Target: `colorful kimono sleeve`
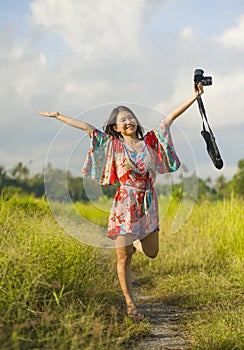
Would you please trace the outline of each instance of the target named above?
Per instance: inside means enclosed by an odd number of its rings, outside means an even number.
[[[145,140],[148,146],[152,148],[156,153],[157,160],[156,165],[156,170],[162,174],[168,172],[173,172],[177,170],[180,166],[180,162],[176,154],[169,128],[169,126],[166,120],[162,120],[160,127],[156,127],[145,136]]]
[[[93,129],[91,136],[91,142],[89,150],[84,165],[82,169],[82,175],[96,181],[102,185],[110,185],[115,184],[118,182],[116,170],[115,165],[115,160],[113,142],[113,137],[107,134],[102,131],[97,129]]]

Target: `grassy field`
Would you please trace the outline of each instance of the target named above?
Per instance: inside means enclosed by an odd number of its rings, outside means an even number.
[[[1,238],[0,327],[0,335],[1,349],[123,349],[130,348],[133,341],[151,332],[149,322],[133,323],[124,316],[124,307],[122,295],[117,281],[114,251],[95,248],[83,244],[66,234],[55,221],[45,201],[26,198],[1,199]],[[243,201],[233,198],[227,201],[196,204],[188,222],[175,234],[170,233],[170,227],[177,210],[177,204],[172,204],[165,219],[161,224],[159,256],[152,261],[136,252],[133,262],[133,268],[136,274],[136,281],[141,285],[142,293],[153,293],[155,300],[180,307],[186,311],[182,320],[182,328],[187,334],[193,349],[234,350],[244,349],[243,299],[244,261]],[[107,222],[108,210],[102,212],[92,205],[78,203],[77,207],[83,216],[97,224],[105,226]],[[111,201],[105,201],[97,206],[108,209]]]
[[[137,274],[150,294],[152,290],[156,301],[160,301],[166,304],[179,306],[186,310],[185,316],[182,320],[182,326],[186,331],[192,345],[192,349],[213,350],[239,350],[244,349],[244,236],[243,213],[243,201],[231,198],[231,200],[212,203],[208,202],[195,205],[192,215],[185,226],[178,233],[170,234],[170,225],[176,208],[171,207],[171,213],[162,226],[160,254],[156,260],[151,262],[138,254],[134,264]]]
[[[118,285],[115,267],[115,257],[113,253],[83,245],[63,232],[53,218],[45,202],[28,198],[14,198],[8,201],[1,200],[1,244],[0,269],[1,273],[0,290],[0,348],[5,350],[16,349],[46,349],[50,350],[79,349],[123,349],[131,340],[148,333],[149,329],[148,323],[134,324],[125,318],[120,289]]]

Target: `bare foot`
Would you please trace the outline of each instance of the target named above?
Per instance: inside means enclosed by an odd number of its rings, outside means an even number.
[[[135,321],[141,321],[144,317],[135,307],[131,308],[133,307],[127,307],[127,310],[126,315],[130,318]]]

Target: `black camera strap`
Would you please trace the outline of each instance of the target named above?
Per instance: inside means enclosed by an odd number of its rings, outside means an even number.
[[[207,146],[207,150],[216,168],[221,169],[223,166],[223,162],[221,158],[220,153],[217,146],[213,132],[209,124],[203,102],[200,94],[198,92],[197,99],[198,105],[200,113],[202,118],[203,124],[203,130],[201,133],[205,141]],[[208,132],[206,129],[205,122],[208,128]]]
[[[214,137],[214,135],[209,124],[206,114],[205,108],[200,94],[198,92],[197,100],[200,113],[202,118],[203,124],[203,130],[206,131],[206,129],[204,121],[204,119],[208,127],[211,137],[215,138]]]

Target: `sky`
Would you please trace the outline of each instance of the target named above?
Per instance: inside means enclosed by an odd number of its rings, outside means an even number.
[[[214,132],[224,163],[223,169],[218,170],[213,166],[200,133],[203,127],[196,102],[173,124],[171,131],[177,154],[190,173],[196,173],[201,178],[205,179],[210,176],[213,180],[223,174],[228,180],[236,173],[238,161],[243,158],[244,104],[244,0],[207,0],[202,3],[192,0],[136,0],[130,1],[112,0],[9,0],[0,4],[0,67],[1,73],[0,96],[1,111],[0,146],[0,164],[8,171],[20,161],[29,167],[32,173],[41,172],[49,161],[55,168],[68,169],[75,175],[79,175],[87,152],[89,141],[83,131],[69,127],[54,119],[45,118],[37,115],[38,110],[58,111],[65,115],[86,121],[100,128],[108,118],[113,107],[125,104],[134,110],[142,125],[147,129],[154,127],[164,117],[192,95],[193,73],[196,68],[203,68],[205,76],[213,76],[213,85],[205,87],[202,97],[210,124]]]

